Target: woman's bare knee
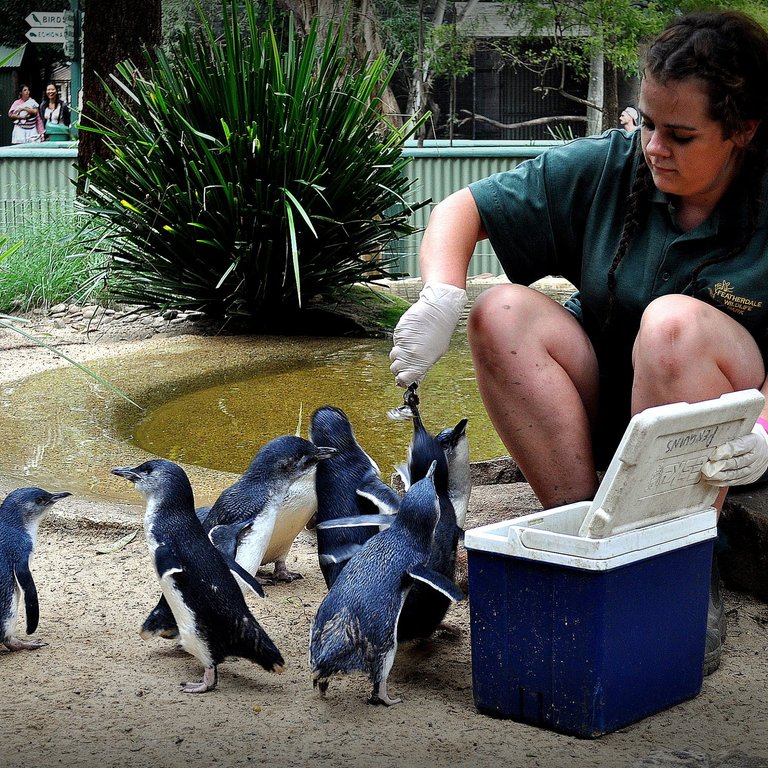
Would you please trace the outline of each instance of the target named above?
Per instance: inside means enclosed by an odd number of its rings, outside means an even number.
[[[761,386],[765,376],[761,354],[754,340],[746,329],[719,309],[691,297],[675,295],[653,300],[643,315],[633,351],[634,378],[633,393],[633,412],[658,404],[684,400],[692,402],[716,397],[726,392]]]
[[[473,305],[469,315],[468,330],[470,337],[496,332],[501,328],[520,327],[520,322],[530,314],[531,289],[514,284],[496,286],[484,291],[478,296]]]
[[[658,370],[665,370],[671,375],[679,375],[687,366],[693,357],[700,354],[707,341],[706,324],[702,322],[702,311],[707,306],[699,301],[682,295],[672,295],[659,298],[650,303],[643,314],[633,350],[633,361],[636,367],[640,364],[652,366]]]

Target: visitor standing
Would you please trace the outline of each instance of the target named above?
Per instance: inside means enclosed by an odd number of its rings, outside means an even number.
[[[639,126],[639,114],[636,108],[631,106],[628,106],[621,112],[619,121],[624,130],[631,132],[635,131]]]
[[[19,96],[12,104],[9,110],[8,115],[13,122],[12,144],[23,144],[41,140],[43,131],[42,123],[39,114],[39,104],[31,97],[29,87],[25,84],[21,84],[19,91]]]
[[[70,110],[67,104],[61,99],[59,91],[55,84],[47,84],[45,96],[40,106],[40,115],[44,129],[44,140],[69,139],[69,129],[71,118]]]

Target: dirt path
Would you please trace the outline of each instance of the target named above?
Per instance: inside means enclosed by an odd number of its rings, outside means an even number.
[[[122,531],[61,527],[49,522],[41,527],[38,551],[33,568],[40,595],[41,619],[37,636],[50,644],[36,652],[0,653],[2,687],[8,699],[0,726],[3,768],[30,766],[118,766],[178,768],[215,765],[332,766],[575,766],[768,766],[768,663],[768,607],[729,592],[730,634],[722,669],[707,679],[699,697],[593,742],[480,715],[473,707],[467,602],[455,607],[449,617],[463,629],[460,640],[438,637],[427,643],[401,646],[390,679],[390,690],[404,699],[402,704],[388,709],[366,705],[370,685],[361,675],[334,679],[324,700],[312,689],[307,663],[308,626],[324,593],[311,534],[301,534],[288,565],[306,574],[304,580],[269,588],[266,600],[249,599],[252,609],[285,656],[288,667],[280,677],[240,659],[221,664],[218,689],[200,697],[180,693],[179,682],[201,679],[201,665],[168,640],[143,641],[136,631],[158,594],[142,533],[122,551],[98,555],[96,549],[118,539]]]

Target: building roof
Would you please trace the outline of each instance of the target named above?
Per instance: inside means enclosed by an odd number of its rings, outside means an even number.
[[[0,68],[16,68],[20,66],[22,61],[27,44],[25,43],[16,48],[0,45]]]

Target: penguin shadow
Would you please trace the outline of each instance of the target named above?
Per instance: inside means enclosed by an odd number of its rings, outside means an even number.
[[[457,655],[451,651],[461,644],[457,640],[436,637],[425,640],[408,641],[399,645],[396,657],[389,676],[390,693],[402,699],[395,709],[399,712],[408,707],[419,708],[426,702],[432,703],[439,701],[469,711],[474,711],[471,662],[468,653]],[[340,676],[334,679],[332,690],[326,695],[322,696],[306,686],[302,668],[301,683],[303,689],[307,691],[308,699],[322,711],[327,711],[335,717],[345,717],[345,712],[358,713],[363,706],[372,718],[380,712],[382,717],[392,716],[391,707],[370,706],[363,703],[370,696],[371,684],[367,676],[352,674]]]
[[[285,693],[285,676],[265,675],[259,665],[245,658],[227,655],[217,669],[218,684],[212,692],[214,696],[238,697],[243,696],[274,697]],[[193,655],[184,649],[177,640],[167,640],[159,638],[152,638],[148,640],[138,640],[144,644],[144,662],[166,684],[170,692],[175,692],[175,682],[182,686],[199,675],[199,665]],[[294,671],[299,665],[300,659],[288,658],[286,671]]]
[[[457,625],[457,632],[437,631],[431,637],[401,642],[398,646],[398,650],[391,678],[393,684],[402,692],[410,692],[410,696],[421,695],[432,699],[436,694],[463,702],[467,698],[466,691],[471,691],[472,676],[469,649],[469,628],[462,623]]]
[[[243,697],[250,699],[257,697],[261,700],[270,701],[285,695],[286,688],[284,679],[279,679],[274,676],[264,676],[257,665],[250,664],[247,660],[233,657],[225,659],[226,665],[217,670],[221,687],[218,691],[219,695],[239,700]],[[289,668],[295,666],[295,661],[288,659]],[[193,678],[196,673],[193,663],[190,673]],[[183,678],[179,678],[180,684]]]
[[[184,650],[180,643],[173,641],[166,641],[161,645],[159,640],[158,644],[150,649],[153,655],[158,658],[175,659],[182,659],[190,660],[193,658],[188,652]]]

